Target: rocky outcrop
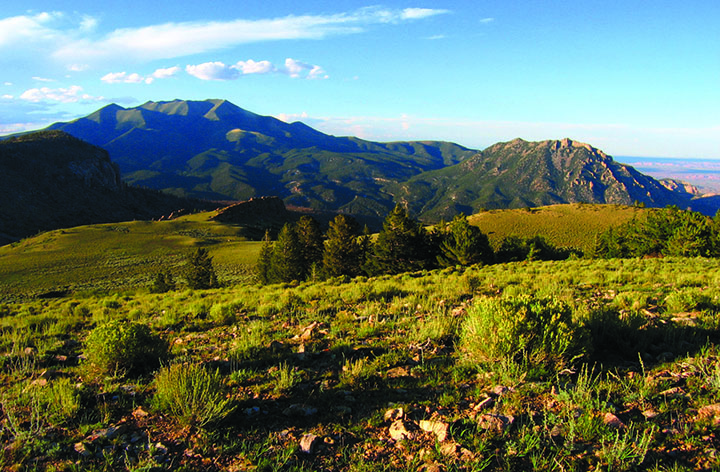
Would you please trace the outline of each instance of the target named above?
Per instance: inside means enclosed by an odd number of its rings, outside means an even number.
[[[0,244],[5,244],[41,231],[87,224],[143,219],[153,219],[181,208],[201,206],[200,202],[191,202],[154,191],[129,187],[123,183],[119,169],[104,150],[60,131],[46,131],[14,137],[0,142]]]

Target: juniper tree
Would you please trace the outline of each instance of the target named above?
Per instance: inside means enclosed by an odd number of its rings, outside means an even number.
[[[212,263],[212,259],[205,248],[199,248],[190,255],[188,263],[187,282],[189,287],[193,289],[203,289],[214,288],[218,286],[217,277]]]
[[[269,278],[269,282],[287,282],[303,280],[304,274],[303,261],[300,242],[296,231],[294,225],[289,224],[285,224],[278,235],[277,241],[274,242],[270,259]]]
[[[273,242],[271,241],[269,229],[267,230],[263,238],[263,243],[261,247],[256,266],[256,273],[258,278],[261,283],[266,284],[271,282],[271,272],[270,272],[273,247]]]
[[[446,267],[458,265],[465,266],[481,263],[488,263],[492,261],[493,256],[493,252],[490,246],[488,238],[479,228],[470,224],[464,214],[460,214],[455,217],[449,225],[447,231],[442,234],[440,245],[440,254],[438,258],[440,265]]]
[[[312,216],[303,215],[295,226],[301,250],[304,278],[310,277],[315,271],[317,265],[322,264],[323,252],[323,239],[319,224]]]
[[[435,265],[432,257],[433,253],[429,240],[428,234],[423,227],[420,222],[411,218],[406,209],[398,204],[388,215],[383,224],[383,229],[379,234],[374,246],[373,251],[368,260],[368,271],[373,274],[393,274],[430,268]]]
[[[333,277],[342,275],[355,276],[361,274],[362,258],[362,247],[358,238],[359,227],[356,221],[352,217],[343,214],[339,214],[330,222],[325,241],[323,256],[323,270],[326,276]]]

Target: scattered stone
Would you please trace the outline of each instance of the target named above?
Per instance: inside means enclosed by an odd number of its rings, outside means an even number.
[[[419,423],[420,428],[425,431],[435,434],[439,442],[442,442],[446,440],[448,435],[449,424],[442,422],[437,421],[421,420]]]
[[[562,440],[564,436],[564,430],[563,426],[559,425],[555,424],[557,425],[554,425],[550,432],[550,434],[551,438],[556,439]]]
[[[492,394],[498,397],[499,397],[507,393],[513,392],[514,390],[513,388],[499,385],[495,387],[494,387],[492,391]]]
[[[260,414],[260,408],[256,406],[254,407],[246,408],[244,411],[247,417],[252,417],[256,416]]]
[[[86,445],[82,442],[79,442],[74,444],[74,450],[78,453],[84,457],[88,457],[92,455],[92,453],[87,449]]]
[[[412,433],[407,429],[406,424],[402,419],[398,419],[392,423],[389,429],[389,434],[391,438],[397,442],[408,439],[412,439]]]
[[[679,387],[674,387],[659,393],[666,397],[681,399],[689,399],[689,397],[683,389]]]
[[[395,408],[393,409],[387,410],[384,415],[384,420],[387,421],[392,421],[396,420],[401,419],[404,417],[404,412],[402,408]]]
[[[24,350],[24,354],[28,356],[34,355],[36,352],[35,348],[31,347],[26,347]]]
[[[445,471],[445,469],[444,465],[434,462],[432,463],[427,463],[421,466],[418,470],[420,472],[441,472]]]
[[[58,362],[66,362],[68,358],[66,355],[61,355],[57,354],[59,355],[55,355],[54,359]]]
[[[699,409],[695,420],[706,420],[710,421],[713,426],[716,427],[720,426],[720,404],[711,404],[703,407]]]
[[[394,378],[409,377],[410,373],[407,367],[396,367],[387,371],[387,377],[390,378]]]
[[[498,432],[503,432],[509,428],[514,422],[514,417],[510,415],[502,415],[484,414],[478,417],[478,423],[481,428],[488,430],[492,430]]]
[[[302,436],[300,443],[300,448],[303,453],[307,454],[311,454],[313,453],[318,442],[320,438],[313,434],[309,433]]]
[[[653,409],[649,409],[644,411],[643,410],[642,415],[647,419],[652,419],[658,416],[660,414]]]
[[[492,397],[487,397],[472,408],[475,412],[490,408],[494,405],[495,401]]]
[[[460,448],[459,444],[453,441],[454,442],[447,442],[440,446],[440,451],[442,455],[449,456],[456,456]]]
[[[318,409],[310,406],[304,406],[300,404],[292,404],[287,408],[283,411],[283,415],[290,417],[302,417],[311,416],[317,413]]]
[[[133,411],[132,415],[137,419],[143,418],[147,417],[150,414],[141,408],[143,407],[138,407]]]
[[[124,429],[121,425],[117,427],[111,427],[104,429],[96,431],[85,439],[90,442],[94,442],[105,439],[109,440],[117,436]]]
[[[615,415],[609,412],[605,414],[603,419],[603,423],[613,429],[617,430],[621,430],[625,429],[625,424]]]
[[[338,406],[333,406],[332,409],[333,411],[341,416],[344,416],[349,415],[352,413],[352,409],[349,407],[341,405],[336,405]]]

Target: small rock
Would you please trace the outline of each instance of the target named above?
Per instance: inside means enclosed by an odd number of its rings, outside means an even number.
[[[448,435],[449,424],[442,422],[437,421],[421,420],[419,423],[420,428],[425,431],[435,434],[439,442],[442,442],[446,440]]]
[[[137,407],[132,413],[133,416],[137,419],[143,418],[148,416],[150,414],[141,408],[143,407]]]
[[[483,400],[473,407],[473,410],[477,412],[485,409],[490,408],[494,405],[495,401],[492,397],[488,397]]]
[[[458,443],[454,442],[447,442],[440,446],[440,453],[446,456],[453,456],[457,455],[458,451],[460,450],[460,446]]]
[[[313,434],[309,433],[302,436],[300,443],[300,448],[302,453],[308,454],[312,454],[320,438]]]
[[[609,412],[605,414],[603,419],[603,423],[613,429],[617,430],[621,430],[625,429],[625,424],[615,415]]]
[[[243,411],[248,417],[252,417],[256,416],[260,414],[260,408],[256,406],[254,407],[247,408]]]
[[[510,415],[502,415],[484,414],[478,417],[478,423],[481,428],[488,430],[493,430],[497,432],[503,432],[512,425],[514,421],[514,417]]]
[[[405,367],[395,367],[395,368],[388,370],[386,374],[388,378],[398,378],[411,376],[407,368]]]
[[[683,389],[679,387],[674,387],[659,393],[666,397],[681,399],[688,399],[689,397]]]
[[[650,409],[643,411],[642,414],[646,419],[652,419],[658,416],[659,414],[653,409]]]
[[[110,427],[106,429],[99,430],[95,432],[86,438],[87,441],[94,442],[105,439],[111,439],[118,435],[122,431],[123,427],[119,426],[117,427]]]
[[[404,412],[402,408],[395,408],[393,409],[387,410],[384,415],[384,420],[387,421],[392,421],[396,420],[401,419],[404,417]]]
[[[31,347],[26,347],[24,350],[24,354],[28,356],[30,356],[36,353],[36,352],[35,348]]]
[[[55,360],[59,362],[66,362],[68,358],[66,355],[58,355],[60,354],[54,356]]]
[[[389,434],[392,439],[398,442],[403,440],[412,438],[412,433],[407,429],[406,424],[402,419],[398,419],[392,423],[389,429]]]
[[[92,455],[92,454],[87,448],[83,442],[79,442],[74,444],[74,450],[78,453],[84,457],[88,457]]]
[[[514,391],[514,389],[509,387],[499,385],[495,387],[494,387],[492,391],[492,394],[498,397],[499,397],[507,393]]]
[[[696,420],[709,420],[714,427],[720,426],[720,404],[713,404],[699,408],[697,415]]]
[[[302,417],[311,416],[317,413],[318,409],[310,406],[305,406],[298,404],[291,405],[283,411],[283,415],[290,417]]]

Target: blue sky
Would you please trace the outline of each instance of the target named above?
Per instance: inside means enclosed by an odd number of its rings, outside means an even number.
[[[72,120],[113,102],[128,108],[152,100],[224,98],[247,110],[291,121],[300,120],[324,132],[382,141],[419,139],[447,140],[478,149],[518,137],[529,140],[569,138],[589,143],[612,155],[720,158],[720,4],[717,0],[531,1],[486,0],[361,2],[356,0],[206,2],[175,0],[108,2],[68,0],[64,2],[31,0],[4,6],[0,15],[0,134],[43,127],[52,122]]]

